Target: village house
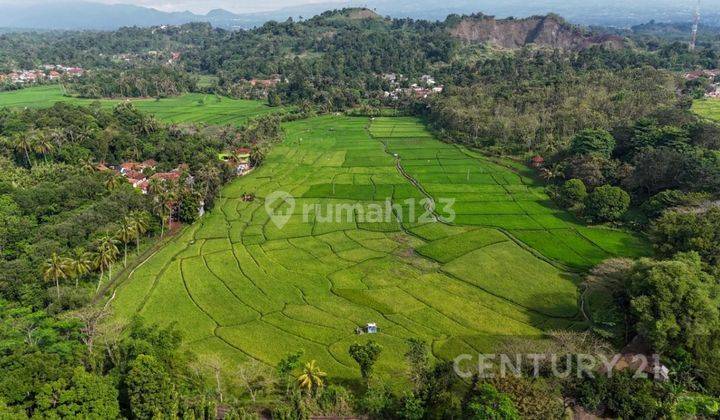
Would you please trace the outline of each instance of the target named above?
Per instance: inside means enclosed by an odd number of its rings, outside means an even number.
[[[710,70],[707,69],[703,70],[699,70],[687,73],[684,76],[685,80],[691,81],[696,80],[702,77],[706,77],[712,79],[720,75],[720,69],[712,69]]]
[[[137,162],[125,162],[119,165],[118,171],[122,176],[126,178],[133,187],[141,190],[144,194],[148,194],[149,183],[149,179],[178,180],[183,172],[188,170],[187,165],[182,165],[171,172],[165,173],[157,173],[148,177],[146,171],[155,169],[158,163],[153,158],[139,163]],[[104,170],[100,167],[107,169],[106,165],[102,164],[98,166],[98,170]]]
[[[245,175],[253,169],[251,159],[252,149],[243,147],[244,148],[238,148],[231,152],[222,153],[218,156],[220,160],[224,162],[232,168],[233,168],[237,176],[241,176]]]
[[[173,64],[179,61],[181,57],[181,54],[178,52],[173,52],[171,53],[171,57],[168,61],[168,64]]]
[[[720,83],[716,83],[711,86],[711,88],[705,95],[706,98],[711,98],[716,99],[720,98]]]
[[[84,69],[77,67],[71,67],[66,69],[66,73],[71,76],[75,77],[79,77],[84,75],[85,71]]]
[[[126,175],[129,172],[138,172],[142,173],[148,169],[154,170],[157,165],[157,161],[151,159],[140,163],[134,162],[125,162],[121,164],[119,170],[122,175]]]
[[[251,86],[256,87],[261,87],[265,89],[268,89],[273,87],[280,83],[282,79],[279,75],[274,75],[267,79],[257,79],[253,78],[248,81]]]
[[[433,76],[427,75],[423,75],[420,80],[421,80],[421,83],[428,86],[432,86],[436,84],[436,82]]]
[[[84,69],[77,67],[66,67],[59,65],[44,64],[40,69],[26,70],[19,70],[11,72],[5,75],[0,75],[0,81],[16,84],[33,84],[45,79],[53,81],[61,78],[65,74],[72,76],[82,76],[84,73]]]
[[[545,163],[545,159],[541,156],[537,155],[533,157],[532,156],[531,163],[530,161],[532,167],[537,169],[543,167]]]

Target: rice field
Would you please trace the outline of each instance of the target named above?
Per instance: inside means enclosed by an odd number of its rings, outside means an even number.
[[[699,99],[694,101],[692,107],[693,112],[694,112],[702,117],[708,118],[716,121],[720,121],[720,99]]]
[[[229,369],[252,358],[273,366],[288,353],[303,348],[307,360],[314,359],[335,379],[357,379],[359,370],[346,351],[351,343],[374,339],[384,347],[376,368],[381,375],[398,377],[408,337],[420,338],[432,344],[434,357],[450,360],[462,353],[491,352],[498,343],[508,337],[541,338],[548,329],[584,327],[578,309],[578,272],[607,257],[647,253],[643,240],[623,232],[586,227],[552,205],[539,184],[467,150],[439,142],[416,119],[324,116],[285,124],[285,141],[271,151],[262,167],[225,187],[214,209],[143,264],[119,287],[113,304],[117,318],[126,319],[136,313],[161,324],[175,322],[184,333],[188,347],[201,354],[217,354]],[[380,333],[357,335],[356,328],[376,322]],[[433,212],[420,202],[430,196],[439,204]],[[284,200],[265,201],[279,190],[288,193]],[[247,192],[258,197],[250,203],[240,199]],[[370,217],[378,207],[388,211],[380,217]],[[441,206],[441,199],[454,199],[453,206]],[[332,214],[330,208],[351,210]]]
[[[166,98],[158,100],[152,99],[137,99],[130,101],[140,110],[153,114],[158,118],[168,123],[201,123],[221,125],[240,125],[250,118],[273,112],[278,112],[278,108],[268,107],[263,101],[255,100],[241,100],[196,93],[190,93],[178,97]],[[0,93],[0,107],[21,108],[44,108],[49,107],[58,102],[64,102],[79,105],[88,105],[94,102],[99,102],[106,107],[116,106],[122,100],[95,100],[70,97],[64,95],[60,85],[50,85],[29,88],[13,91]]]

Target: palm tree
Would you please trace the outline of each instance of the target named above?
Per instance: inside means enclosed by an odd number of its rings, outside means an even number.
[[[303,369],[303,373],[298,378],[298,382],[301,389],[305,389],[309,393],[323,387],[325,383],[323,379],[326,375],[326,373],[320,370],[317,366],[315,360],[308,362]]]
[[[63,144],[67,138],[68,134],[66,129],[60,128],[52,128],[54,129],[49,129],[47,133],[49,138],[53,141],[57,148],[62,148]]]
[[[203,199],[209,196],[209,191],[211,186],[215,186],[221,183],[220,179],[221,173],[217,166],[210,164],[208,164],[203,166],[201,170],[197,173],[197,178],[200,184],[204,190],[204,194]]]
[[[117,234],[117,238],[123,243],[124,249],[124,255],[123,266],[127,268],[127,247],[128,243],[132,241],[136,237],[133,220],[130,217],[126,216],[120,221],[120,228]]]
[[[74,249],[71,257],[69,260],[70,275],[75,279],[75,286],[78,287],[79,278],[87,274],[91,271],[93,262],[91,253],[86,251],[84,248],[79,247]]]
[[[140,238],[148,231],[149,227],[148,213],[144,211],[132,211],[129,216],[132,224],[136,242],[136,251],[139,255]]]
[[[165,221],[169,218],[172,213],[173,207],[173,203],[176,198],[176,193],[173,189],[169,189],[165,183],[151,183],[150,188],[154,192],[153,209],[155,213],[161,220],[161,239],[164,235]]]
[[[43,155],[44,160],[47,162],[47,155],[51,153],[54,149],[54,145],[45,131],[34,130],[32,135],[31,135],[33,147],[36,153]]]
[[[60,292],[59,285],[60,279],[67,279],[68,275],[70,271],[69,267],[68,260],[59,256],[57,253],[54,252],[49,259],[45,261],[42,268],[43,272],[43,278],[47,281],[53,280],[56,286],[58,299],[60,298]]]
[[[115,190],[121,186],[123,181],[121,177],[113,174],[110,174],[105,182],[105,185],[108,190],[111,191]]]
[[[94,264],[100,271],[100,275],[97,290],[99,290],[106,269],[109,269],[109,279],[112,279],[112,264],[116,261],[119,251],[116,245],[117,240],[106,234],[98,240],[97,247],[97,252],[95,256]]]
[[[32,142],[28,136],[19,135],[15,135],[12,140],[14,144],[15,149],[23,152],[26,158],[29,167],[32,167],[32,163],[30,157],[29,152],[32,147]]]
[[[164,236],[165,224],[166,219],[168,219],[172,208],[168,201],[166,193],[156,197],[153,208],[156,214],[161,220],[161,238],[165,237]]]
[[[94,173],[97,169],[97,168],[92,158],[86,158],[88,159],[83,159],[80,163],[83,170],[88,173]]]

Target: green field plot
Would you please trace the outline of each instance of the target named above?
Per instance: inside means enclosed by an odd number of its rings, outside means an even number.
[[[720,99],[702,99],[700,100],[694,100],[692,107],[692,111],[703,117],[705,117],[716,121],[720,121]]]
[[[234,365],[252,358],[271,365],[290,352],[303,348],[305,359],[315,359],[333,378],[359,378],[357,367],[346,352],[349,344],[374,339],[385,347],[376,368],[380,375],[397,378],[408,338],[421,338],[431,344],[435,357],[449,360],[461,353],[492,350],[507,337],[543,338],[543,331],[583,324],[578,308],[578,273],[603,259],[621,255],[643,255],[649,249],[642,239],[620,231],[585,227],[568,214],[554,207],[537,183],[515,168],[491,162],[477,153],[435,140],[418,119],[324,116],[284,124],[285,141],[270,152],[261,168],[225,187],[214,209],[140,266],[117,289],[116,318],[127,319],[136,313],[161,324],[177,322],[195,352],[217,354],[232,372]],[[288,217],[280,224],[266,212],[264,198],[276,191],[289,192],[295,204],[278,203],[273,210]],[[449,220],[417,220],[430,199],[438,203],[436,212]],[[381,332],[373,336],[356,334],[356,328],[376,322]],[[371,209],[390,207],[380,219],[370,217]],[[350,210],[338,218],[329,216],[336,206]],[[239,199],[247,191],[259,198],[250,204]],[[442,199],[451,199],[452,206],[444,206]]]
[[[139,110],[153,114],[161,120],[171,123],[203,123],[215,125],[240,125],[250,118],[273,112],[277,112],[279,108],[271,108],[262,101],[256,100],[240,100],[203,94],[192,93],[176,97],[160,99],[133,99],[132,102]],[[0,107],[25,108],[47,108],[58,102],[64,102],[79,105],[87,105],[99,101],[88,99],[83,99],[65,96],[60,85],[51,85],[23,89],[15,91],[0,93]],[[110,107],[117,105],[122,100],[100,100],[101,106]]]

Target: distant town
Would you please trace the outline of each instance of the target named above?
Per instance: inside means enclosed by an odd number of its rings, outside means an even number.
[[[70,67],[62,65],[57,65],[47,64],[38,69],[24,70],[18,70],[5,74],[0,74],[0,84],[29,85],[44,81],[54,81],[62,79],[64,77],[68,78],[84,76],[85,70],[79,67]]]
[[[381,77],[390,84],[390,90],[384,91],[384,98],[395,99],[411,96],[418,99],[424,99],[434,94],[442,93],[444,89],[443,85],[438,84],[433,76],[427,75],[422,75],[418,83],[409,84],[409,79],[401,74],[391,73],[387,73]]]

